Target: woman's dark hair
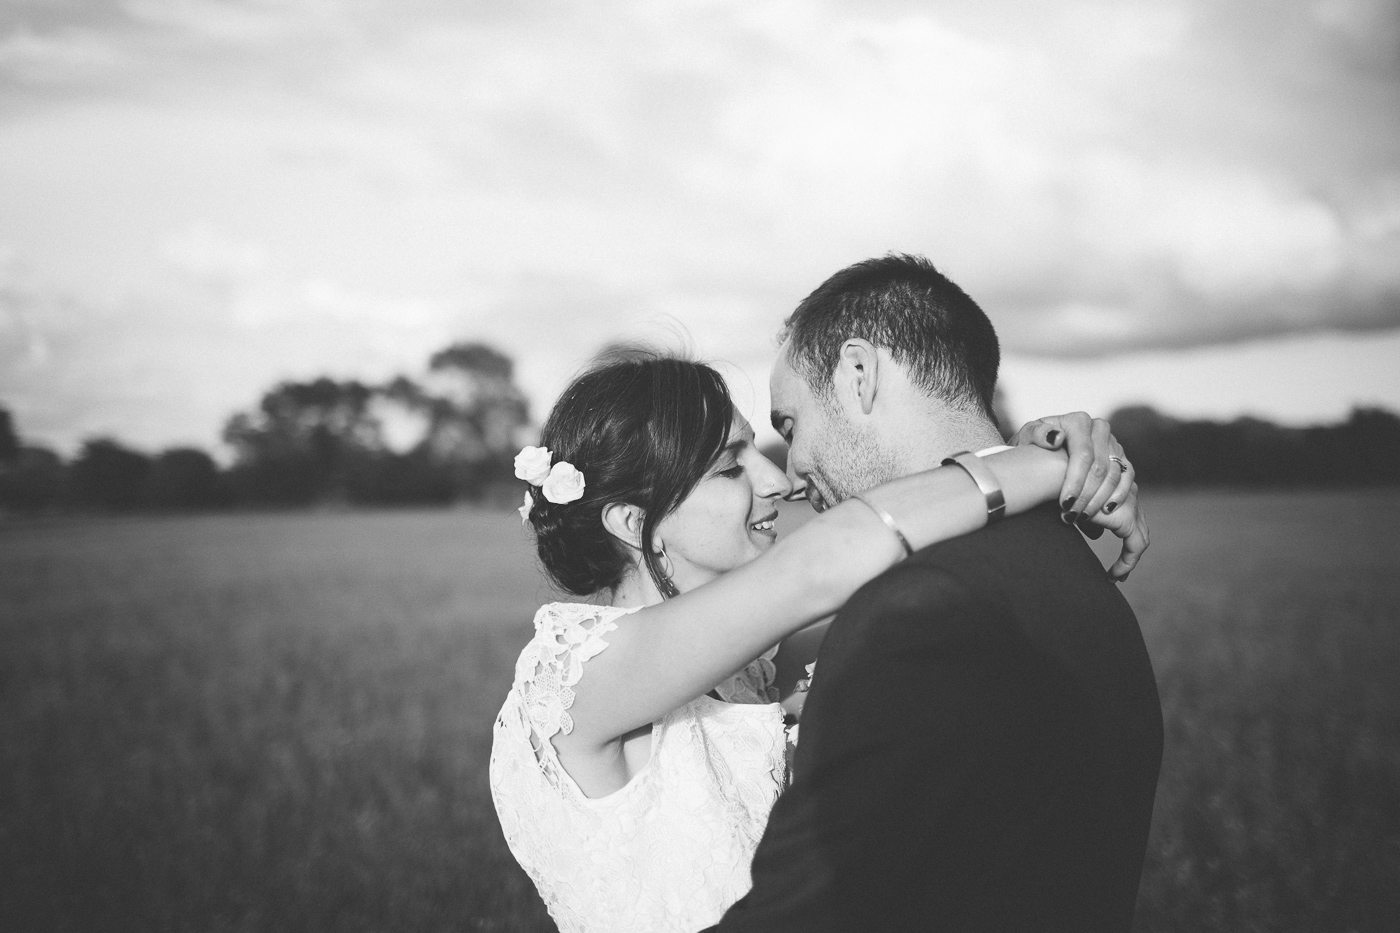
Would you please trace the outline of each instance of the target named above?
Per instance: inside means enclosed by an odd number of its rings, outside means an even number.
[[[644,563],[663,596],[677,594],[652,547],[656,525],[685,499],[725,447],[735,413],[724,379],[709,365],[643,351],[634,351],[603,361],[574,380],[551,409],[539,443],[553,453],[552,463],[566,461],[582,472],[586,484],[582,498],[566,504],[549,503],[537,488],[530,490],[534,503],[530,515],[540,560],[549,576],[563,589],[578,596],[615,588],[621,583],[633,561],[627,548],[603,527],[602,512],[611,503],[629,503],[645,511],[640,538]]]

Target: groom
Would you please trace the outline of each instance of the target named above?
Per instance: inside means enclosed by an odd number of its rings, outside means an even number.
[[[719,932],[1064,931],[1074,933],[1130,930],[1162,752],[1161,709],[1150,663],[1135,617],[1080,536],[1051,507],[991,524],[979,532],[921,550],[856,593],[830,626],[806,703],[791,788],[779,799],[753,862],[753,888],[715,927]],[[992,326],[975,302],[922,258],[893,255],[857,264],[834,275],[803,301],[786,323],[785,340],[772,376],[773,423],[790,444],[789,461],[818,510],[893,477],[936,466],[949,454],[1001,444],[990,407],[1000,353]]]

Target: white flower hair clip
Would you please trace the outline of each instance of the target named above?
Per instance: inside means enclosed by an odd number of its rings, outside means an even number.
[[[514,459],[515,476],[540,489],[545,499],[554,504],[566,504],[582,497],[585,487],[584,475],[567,461],[560,461],[551,466],[552,454],[548,448],[525,446]],[[522,506],[518,510],[523,522],[527,521],[534,504],[533,495],[527,489]]]

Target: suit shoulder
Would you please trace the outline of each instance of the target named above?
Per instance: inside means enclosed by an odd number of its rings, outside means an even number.
[[[889,611],[913,608],[933,602],[954,603],[972,600],[974,586],[953,568],[929,556],[925,560],[909,559],[890,568],[866,584],[851,597],[846,606],[868,602],[876,604]]]
[[[917,633],[921,637],[950,638],[963,631],[984,630],[988,624],[1003,616],[1001,602],[997,595],[955,569],[930,559],[907,561],[889,569],[856,592],[838,614],[832,633],[844,628],[850,634],[877,629],[895,628]]]
[[[917,552],[915,556],[926,555],[973,553],[1004,547],[1013,542],[1032,541],[1043,542],[1046,537],[1078,537],[1079,533],[1061,521],[1056,504],[1048,503],[1025,512],[1007,517],[971,532],[931,544]]]
[[[1077,561],[1087,567],[1086,559],[1101,567],[1078,530],[1061,522],[1056,505],[1051,503],[961,536],[933,544],[915,553],[908,563],[924,563],[944,567],[978,586],[991,585],[991,578],[998,578],[997,586],[1011,581],[1010,567],[1041,563],[1047,559]]]

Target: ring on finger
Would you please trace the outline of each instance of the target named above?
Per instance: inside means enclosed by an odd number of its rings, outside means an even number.
[[[1125,460],[1116,456],[1110,456],[1108,459],[1112,462],[1119,464],[1120,469],[1126,472],[1129,467],[1129,463]]]

